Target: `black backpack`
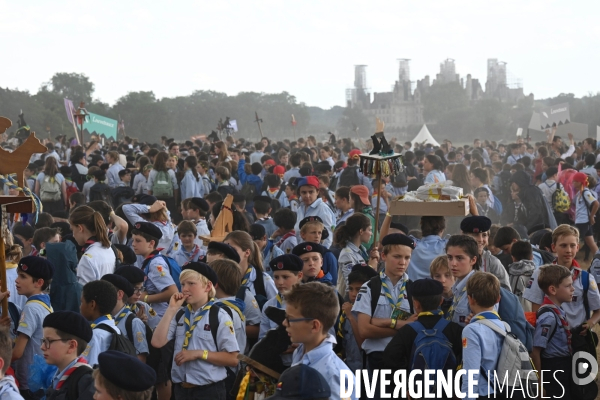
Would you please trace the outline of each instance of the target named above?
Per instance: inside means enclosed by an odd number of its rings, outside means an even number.
[[[111,190],[112,204],[113,207],[116,208],[123,203],[131,200],[131,198],[135,195],[135,191],[131,187],[127,186],[120,186]]]
[[[91,366],[84,365],[79,367],[71,373],[67,379],[68,383],[68,387],[66,396],[66,400],[75,400],[79,398],[79,383],[80,379],[87,375],[91,375],[93,371]]]
[[[381,294],[382,283],[380,275],[377,275],[370,279],[367,285],[371,290],[371,316],[373,316],[375,312],[379,298]],[[410,313],[414,314],[412,299],[412,285],[413,281],[409,279],[406,285],[406,291],[407,299],[409,303],[410,307]],[[379,296],[372,295],[375,293],[379,293]]]
[[[102,200],[112,207],[112,199],[111,188],[107,184],[102,182],[97,182],[99,183],[94,184],[90,189],[89,197],[90,201]]]
[[[160,349],[154,348],[151,344],[153,333],[152,329],[144,322],[145,330],[145,335],[148,346],[149,352],[146,360],[146,364],[150,366],[156,371],[158,371],[158,365],[160,361],[161,357],[161,353]],[[132,311],[127,317],[125,323],[125,331],[126,337],[131,341],[132,345],[136,339],[133,335],[133,326],[132,328],[133,320],[137,317]]]
[[[256,185],[246,182],[242,187],[240,192],[245,198],[247,203],[251,203],[256,195]]]
[[[104,324],[99,324],[93,329],[99,329],[112,333],[112,338],[108,350],[113,350],[127,354],[135,357],[137,356],[137,352],[132,342],[125,336],[121,333],[117,333],[112,329]]]
[[[80,174],[78,169],[77,168],[76,164],[72,164],[70,168],[71,170],[71,177],[72,181],[76,184],[79,190],[79,191],[83,191],[83,187],[86,182],[87,182],[87,178],[86,175],[84,175]]]
[[[349,187],[361,184],[358,176],[358,172],[359,166],[347,166],[342,172],[338,180],[339,184],[339,187],[345,186]]]

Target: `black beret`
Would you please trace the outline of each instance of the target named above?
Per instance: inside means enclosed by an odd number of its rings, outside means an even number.
[[[255,196],[253,199],[254,202],[264,202],[270,204],[271,204],[271,198],[268,196]]]
[[[324,224],[322,219],[320,217],[316,216],[308,216],[301,220],[299,224],[299,229],[303,229],[301,228],[308,222],[312,222],[314,221],[319,222]],[[322,232],[321,240],[326,240],[329,236],[329,232],[325,226]]]
[[[216,272],[211,268],[208,264],[200,262],[188,262],[182,266],[182,271],[188,269],[193,270],[206,277],[210,281],[211,281],[213,285],[216,285],[218,281]]]
[[[119,244],[115,244],[114,246],[122,253],[123,257],[123,264],[130,265],[135,264],[137,261],[137,257],[135,253],[131,247],[127,245]]]
[[[129,281],[133,285],[145,282],[145,275],[142,269],[134,265],[124,265],[115,270],[115,274],[123,277]]]
[[[264,238],[266,234],[266,230],[264,226],[260,224],[254,224],[250,225],[249,233],[253,240],[260,240]]]
[[[536,232],[549,229],[549,226],[545,224],[541,223],[543,224],[538,224],[531,227],[527,232],[528,236],[529,236]]]
[[[226,243],[220,242],[210,241],[207,247],[207,252],[214,250],[218,252],[223,253],[227,259],[229,259],[238,263],[241,261],[240,257],[237,251],[233,247]]]
[[[390,228],[399,230],[403,232],[404,234],[408,234],[409,230],[404,224],[395,222],[391,222],[390,227]]]
[[[291,271],[299,272],[303,270],[303,263],[302,259],[298,256],[294,254],[284,254],[277,257],[270,261],[269,264],[270,267],[273,272],[286,270]]]
[[[36,256],[28,256],[24,257],[19,261],[18,266],[22,271],[36,279],[43,279],[46,281],[52,279],[55,270],[54,266],[50,261],[45,258]]]
[[[300,244],[299,244],[292,249],[292,254],[299,256],[311,252],[317,252],[321,254],[322,256],[326,251],[327,249],[323,246],[319,244],[311,242],[304,242]]]
[[[491,227],[492,223],[488,217],[482,216],[470,216],[465,218],[461,221],[460,228],[462,232],[467,233],[475,233],[475,234],[489,231]]]
[[[115,286],[117,290],[121,290],[129,297],[134,294],[134,288],[132,284],[124,277],[120,275],[114,274],[106,274],[100,279],[109,282]]]
[[[410,247],[411,249],[415,249],[415,243],[413,239],[403,234],[397,233],[389,234],[384,237],[381,242],[382,246],[391,245],[402,245]]]
[[[141,392],[149,389],[156,384],[156,373],[153,368],[139,360],[138,358],[115,350],[109,350],[99,353],[98,360],[99,370],[103,377],[116,386],[124,390],[132,392]]]
[[[209,209],[209,204],[203,198],[197,197],[194,197],[190,198],[190,200],[191,204],[192,203],[205,212],[207,212]]]
[[[53,328],[61,331],[67,334],[72,335],[89,343],[93,336],[92,329],[89,322],[79,313],[71,311],[57,311],[47,315],[44,319],[43,323],[43,327]]]
[[[135,229],[152,237],[160,240],[163,236],[162,232],[157,226],[152,223],[146,222],[138,222],[134,225],[134,229]]]
[[[430,278],[418,279],[412,283],[412,297],[420,297],[440,295],[443,293],[443,287],[442,283],[436,280]],[[428,309],[423,311],[429,311]]]
[[[351,270],[351,273],[355,272],[359,272],[365,275],[370,279],[378,275],[377,271],[375,269],[364,263],[360,263],[354,265]]]
[[[145,194],[143,194],[141,195],[135,199],[137,203],[138,203],[150,206],[154,204],[157,200],[158,199],[154,196]]]

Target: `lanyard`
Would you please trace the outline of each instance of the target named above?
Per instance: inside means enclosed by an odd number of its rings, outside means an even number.
[[[198,323],[210,309],[214,303],[214,299],[212,299],[202,307],[201,311],[198,316],[197,315],[191,323],[190,320],[192,312],[192,307],[188,304],[185,309],[184,318],[184,323],[186,327],[186,331],[182,348],[183,350],[187,350],[189,343],[189,339],[191,338],[192,334]]]
[[[105,321],[114,319],[112,317],[112,316],[107,314],[107,315],[102,316],[97,319],[93,322],[92,321],[91,328],[93,329],[102,322]]]
[[[385,276],[382,272],[380,275],[382,283],[382,287],[384,292],[384,294],[393,309],[399,309],[402,301],[404,299],[404,295],[406,287],[406,280],[403,281],[397,298],[395,302],[394,301],[390,288],[385,281]]]

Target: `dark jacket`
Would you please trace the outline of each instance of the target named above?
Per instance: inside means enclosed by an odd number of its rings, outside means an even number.
[[[551,227],[551,223],[546,207],[547,203],[540,189],[531,183],[531,179],[527,173],[523,171],[518,171],[511,177],[511,182],[516,184],[520,188],[519,197],[526,211],[526,219],[524,224],[528,230],[536,225],[544,224]]]
[[[77,250],[73,242],[69,241],[58,243],[46,243],[46,253],[47,259],[53,263],[55,269],[50,290],[51,305],[55,311],[69,311],[80,312],[80,302],[82,290],[82,286],[78,281],[76,271],[78,263]]]
[[[73,372],[73,375],[68,378],[59,390],[55,390],[51,388],[46,390],[46,400],[92,400],[95,392],[94,380],[91,373],[80,376],[77,382],[72,382],[72,378],[76,372]],[[69,398],[68,393],[76,393],[79,395],[75,398]],[[75,391],[72,387],[73,383],[77,385],[77,390]],[[87,367],[79,367],[82,368],[89,368]]]

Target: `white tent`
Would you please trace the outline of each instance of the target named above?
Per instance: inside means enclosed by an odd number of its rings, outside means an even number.
[[[426,126],[424,124],[422,128],[416,137],[412,140],[413,145],[416,143],[420,143],[431,144],[434,146],[440,146],[440,145],[433,137]]]

